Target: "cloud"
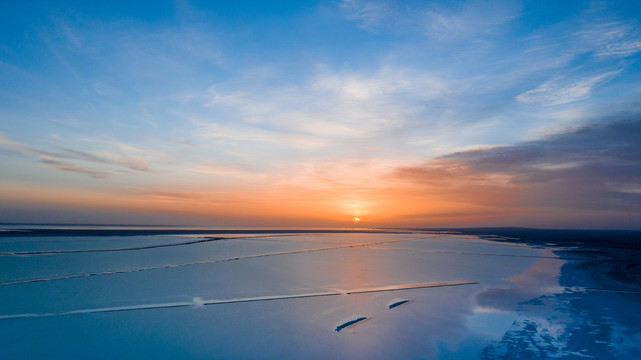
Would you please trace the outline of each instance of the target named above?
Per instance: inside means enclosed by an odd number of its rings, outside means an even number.
[[[323,137],[366,137],[387,131],[402,124],[406,120],[419,114],[428,104],[453,96],[453,84],[434,75],[419,71],[384,66],[372,73],[340,73],[323,70],[296,85],[273,86],[269,79],[258,79],[248,78],[213,86],[210,90],[211,101],[209,107],[231,110],[236,119],[244,123],[268,125],[276,130]]]
[[[522,195],[518,186],[512,183],[513,175],[494,171],[480,172],[473,169],[470,165],[463,162],[444,159],[433,159],[426,161],[419,165],[410,165],[400,166],[380,177],[389,182],[386,186],[395,188],[396,196],[400,199],[404,199],[406,212],[395,221],[410,221],[414,223],[420,223],[436,225],[448,222],[471,224],[479,220],[487,222],[489,219],[504,218],[518,214],[522,215],[530,210],[522,206]]]
[[[172,191],[151,189],[143,188],[131,188],[126,192],[136,197],[150,200],[173,201],[210,201],[211,199],[204,198],[203,194],[195,192]]]
[[[544,164],[562,164],[570,161],[583,163],[610,162],[625,163],[630,162],[630,164],[641,163],[641,158],[636,156],[641,148],[641,116],[630,116],[623,119],[612,120],[585,126],[551,135],[541,140],[526,142],[510,146],[504,146],[456,153],[444,156],[444,159],[464,161],[471,164],[476,170],[513,169]],[[631,171],[637,171],[641,173],[641,169],[630,168]]]
[[[589,46],[596,56],[603,57],[627,57],[635,54],[641,51],[641,30],[636,22],[628,22],[619,20],[612,18],[606,18],[601,21],[593,22],[579,30],[574,35],[585,46]]]
[[[521,28],[533,21],[528,10],[524,10],[518,2],[503,3],[499,2],[469,1],[442,3],[379,1],[350,1],[343,3],[343,10],[350,9],[354,21],[366,21],[357,17],[359,9],[380,20],[367,22],[378,31],[402,35],[412,46],[397,45],[388,55],[399,63],[413,64],[415,70],[407,72],[430,74],[442,81],[448,91],[421,107],[410,101],[412,94],[399,101],[392,93],[383,94],[385,99],[397,101],[394,105],[402,104],[407,111],[400,126],[388,130],[389,135],[405,137],[404,145],[393,144],[419,153],[423,149],[431,149],[434,155],[455,149],[464,146],[503,143],[528,137],[532,134],[567,125],[575,119],[563,119],[551,113],[560,109],[577,112],[608,112],[606,106],[598,108],[592,104],[602,103],[635,91],[625,79],[635,74],[634,58],[621,61],[620,57],[632,55],[641,39],[636,20],[610,15],[615,13],[590,9],[596,5],[585,4],[585,9],[561,16],[534,28]],[[378,94],[373,82],[349,83],[343,78],[342,94],[355,100]],[[425,35],[422,39],[395,31],[394,18],[413,24],[410,33]],[[477,124],[490,124],[484,129],[470,129]],[[423,93],[424,89],[416,89],[415,94]]]
[[[624,57],[633,55],[641,51],[641,41],[629,41],[623,42],[610,44],[606,45],[604,49],[596,55],[603,56],[615,56]]]
[[[333,71],[326,66],[319,66],[317,71],[300,79],[295,83],[283,82],[284,76],[276,71],[251,71],[241,77],[211,86],[207,94],[210,100],[207,105],[208,114],[202,114],[191,119],[198,126],[194,137],[210,141],[214,140],[226,146],[220,150],[228,153],[249,154],[256,158],[278,154],[279,159],[287,161],[302,155],[332,157],[343,152],[352,152],[347,156],[369,156],[374,151],[382,151],[386,142],[395,141],[395,133],[405,133],[421,126],[428,126],[437,112],[433,111],[427,116],[429,107],[437,107],[455,97],[455,83],[429,73],[401,67],[383,66],[373,71]]]
[[[621,70],[607,72],[599,75],[578,80],[570,81],[564,78],[555,79],[547,82],[532,90],[528,91],[516,96],[516,100],[525,103],[533,103],[548,106],[564,104],[587,98],[594,87],[599,84],[609,80],[615,77],[623,71]]]
[[[350,0],[345,0],[341,3],[340,7],[346,19],[358,22],[363,28],[370,29],[374,29],[382,25],[390,18],[394,10],[387,5],[385,1]]]
[[[482,150],[455,153],[444,156],[444,160],[455,161],[479,174],[499,173],[511,178],[510,183],[518,186],[528,194],[527,204],[539,207],[571,208],[582,210],[625,211],[641,212],[639,194],[627,191],[641,182],[641,159],[638,155],[641,151],[641,116],[630,116],[624,119],[619,119],[586,126],[549,136],[540,140]]]
[[[39,158],[41,163],[46,167],[59,170],[76,172],[96,178],[107,178],[113,176],[113,172],[94,169],[87,166],[83,166],[71,163],[64,160],[73,160],[107,166],[114,168],[122,172],[133,170],[139,172],[147,172],[151,171],[146,164],[147,160],[141,157],[129,156],[124,156],[107,152],[97,153],[75,149],[65,146],[52,146],[53,150],[48,150],[23,144],[19,142],[9,139],[0,133],[0,147],[14,154],[21,154],[34,156]]]
[[[466,37],[477,37],[494,31],[498,27],[520,16],[519,8],[515,2],[507,1],[485,1],[479,0],[451,3],[446,5],[431,3],[411,1],[355,0],[344,0],[340,7],[346,19],[357,22],[362,28],[372,31],[385,30],[390,32],[417,33],[439,40],[459,40]]]
[[[530,84],[513,97],[520,103],[531,105],[529,109],[540,112],[540,116],[545,116],[545,107],[572,103],[581,100],[588,99],[596,88],[624,74],[628,76],[635,71],[628,60],[624,61],[620,58],[633,56],[641,50],[641,31],[636,21],[623,19],[608,15],[604,15],[605,11],[594,2],[589,8],[573,17],[548,26],[544,26],[533,32],[520,43],[514,45],[519,51],[505,61],[507,74],[512,74],[516,90],[525,85]],[[537,79],[546,79],[542,82]]]
[[[100,171],[77,165],[69,163],[59,161],[51,159],[41,159],[40,161],[44,167],[65,171],[75,172],[95,178],[103,179],[108,178],[113,176],[113,173],[110,172]]]
[[[427,35],[442,40],[457,40],[464,37],[476,37],[494,32],[503,25],[519,17],[520,15],[520,9],[517,2],[509,1],[480,1],[469,1],[449,7],[433,7],[425,12],[426,30]]]
[[[610,119],[547,136],[539,140],[453,153],[415,165],[400,166],[383,176],[386,180],[404,190],[404,196],[423,200],[425,209],[437,204],[437,210],[425,211],[424,219],[431,219],[441,214],[456,213],[459,221],[474,214],[485,214],[484,224],[492,224],[488,219],[501,219],[497,224],[510,224],[522,226],[589,226],[600,227],[623,226],[634,226],[631,219],[641,219],[641,192],[638,185],[641,180],[641,116],[631,115],[617,119]],[[421,218],[421,209],[415,209],[414,216]],[[456,208],[447,209],[447,204],[459,204]]]
[[[422,166],[405,166],[396,168],[394,172],[388,176],[392,179],[407,180],[418,183],[422,187],[427,187],[437,189],[448,189],[457,188],[464,189],[479,186],[494,186],[505,187],[509,186],[512,179],[510,175],[503,174],[496,171],[478,172],[473,171],[470,166],[462,162],[444,159],[426,161]]]
[[[304,149],[317,148],[326,145],[323,140],[307,136],[291,135],[278,131],[263,129],[255,125],[239,123],[215,123],[199,122],[198,136],[202,138],[223,143],[231,146],[232,149],[237,149],[244,153],[246,151],[242,151],[243,143],[252,143],[254,147],[265,143],[268,148],[279,147]]]
[[[151,171],[146,164],[147,160],[141,157],[116,155],[112,153],[104,152],[97,154],[61,146],[56,146],[54,147],[62,152],[58,153],[46,153],[50,156],[55,156],[63,158],[75,159],[97,163],[111,165],[117,165],[135,171],[146,172]]]

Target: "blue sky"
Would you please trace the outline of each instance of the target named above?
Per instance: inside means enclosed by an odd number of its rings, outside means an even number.
[[[352,1],[240,1],[98,2],[71,1],[6,3],[0,17],[0,149],[1,221],[124,222],[242,225],[340,226],[357,215],[370,225],[446,226],[494,225],[641,228],[641,163],[631,153],[641,149],[639,127],[639,60],[641,56],[641,5],[634,1]],[[513,159],[517,151],[529,154],[527,159]],[[616,134],[604,142],[597,134]]]

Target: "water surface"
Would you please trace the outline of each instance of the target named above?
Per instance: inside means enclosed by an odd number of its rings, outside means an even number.
[[[424,231],[366,232],[212,232],[208,233],[139,235],[133,232],[116,236],[81,234],[11,234],[0,236],[0,356],[4,359],[45,358],[191,358],[311,358],[400,359],[433,358],[451,359],[542,358],[640,358],[641,337],[638,310],[641,300],[637,267],[633,262],[635,250],[624,258],[620,253],[577,250],[569,245],[551,245],[471,235]],[[609,276],[602,273],[619,269],[623,272]]]

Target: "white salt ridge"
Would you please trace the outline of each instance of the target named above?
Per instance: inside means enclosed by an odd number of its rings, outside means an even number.
[[[444,281],[442,282],[431,282],[408,284],[399,284],[386,286],[355,289],[343,291],[338,289],[329,291],[281,295],[239,298],[218,300],[218,299],[205,300],[199,297],[194,298],[192,302],[177,302],[146,304],[124,306],[83,309],[62,312],[40,313],[31,313],[0,315],[0,320],[58,316],[93,313],[100,313],[124,311],[145,310],[167,308],[173,308],[193,306],[198,307],[209,305],[279,300],[343,295],[349,295],[367,293],[393,291],[426,288],[478,284],[478,282],[468,281]]]

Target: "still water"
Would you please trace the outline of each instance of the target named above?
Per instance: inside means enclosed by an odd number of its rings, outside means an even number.
[[[408,359],[543,359],[630,359],[641,358],[641,286],[635,278],[615,271],[623,266],[633,273],[639,268],[608,252],[583,252],[557,246],[535,246],[516,241],[494,241],[474,236],[424,232],[370,233],[249,233],[218,234],[213,230],[211,234],[104,236],[0,236],[0,359],[48,358],[135,359],[287,358]]]

